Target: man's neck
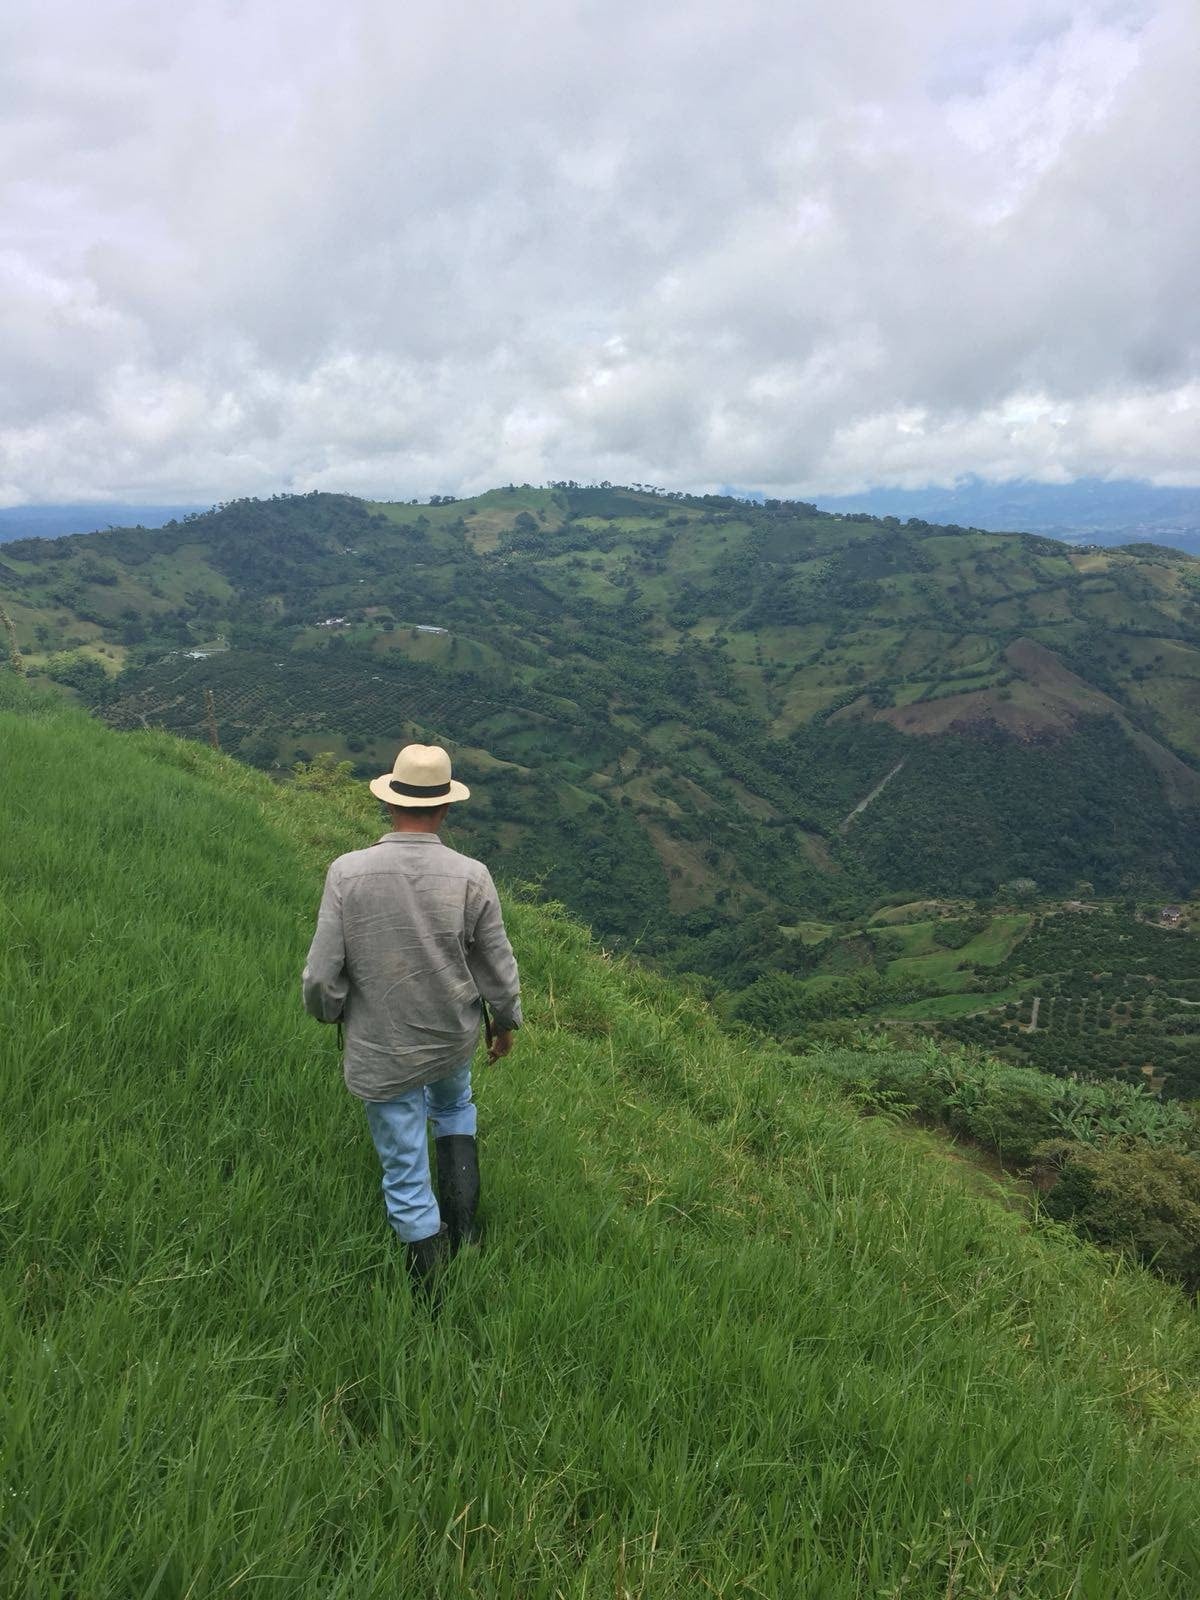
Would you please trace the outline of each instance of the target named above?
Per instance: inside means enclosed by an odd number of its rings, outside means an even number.
[[[418,819],[392,819],[392,831],[404,834],[437,834],[441,825],[440,821],[430,821],[424,818]]]

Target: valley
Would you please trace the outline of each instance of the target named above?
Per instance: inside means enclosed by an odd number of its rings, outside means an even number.
[[[1085,894],[1104,902],[1185,900],[1200,879],[1200,561],[1167,549],[1077,550],[1037,535],[995,534],[863,514],[828,514],[804,504],[561,484],[416,505],[317,495],[234,502],[165,526],[5,544],[0,560],[0,594],[26,665],[118,728],[154,727],[206,739],[208,697],[222,748],[280,777],[319,758],[364,776],[383,770],[404,738],[447,742],[477,799],[454,827],[455,843],[584,916],[606,940],[687,975],[711,993],[740,994],[765,976],[787,979],[809,1006],[846,975],[812,965],[797,925],[859,926],[882,992],[869,1011],[968,1028],[967,1013],[1021,1005],[1028,987],[995,951],[957,962],[924,949],[922,923],[894,925],[885,950],[878,920],[889,904],[931,897],[1003,919],[1015,883],[1047,907]]]

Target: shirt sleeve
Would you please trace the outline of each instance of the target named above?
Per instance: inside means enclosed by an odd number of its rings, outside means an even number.
[[[302,978],[303,1001],[305,1010],[319,1021],[332,1024],[341,1018],[349,984],[345,969],[345,950],[342,919],[341,889],[332,865],[327,875],[319,911],[316,931],[309,950]]]
[[[485,870],[480,889],[479,910],[467,941],[466,954],[467,963],[479,993],[491,1010],[497,1031],[507,1032],[520,1027],[522,1022],[519,975],[516,960],[505,929],[498,895],[490,875]]]

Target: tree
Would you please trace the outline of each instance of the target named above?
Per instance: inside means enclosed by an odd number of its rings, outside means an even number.
[[[276,758],[276,741],[264,734],[256,734],[243,741],[238,751],[239,758],[253,766],[263,768],[273,765]]]
[[[354,784],[353,765],[349,760],[338,761],[332,752],[321,752],[312,758],[304,758],[303,753],[293,767],[294,781],[297,787],[318,790],[330,790],[348,787]]]

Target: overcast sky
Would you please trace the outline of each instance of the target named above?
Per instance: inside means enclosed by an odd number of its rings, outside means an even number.
[[[319,487],[398,497],[560,477],[807,493],[985,477],[1143,476],[1162,484],[1200,483],[1200,4],[1195,0],[819,0],[659,0],[338,0],[9,0],[0,12],[0,504],[92,498],[207,499]]]

